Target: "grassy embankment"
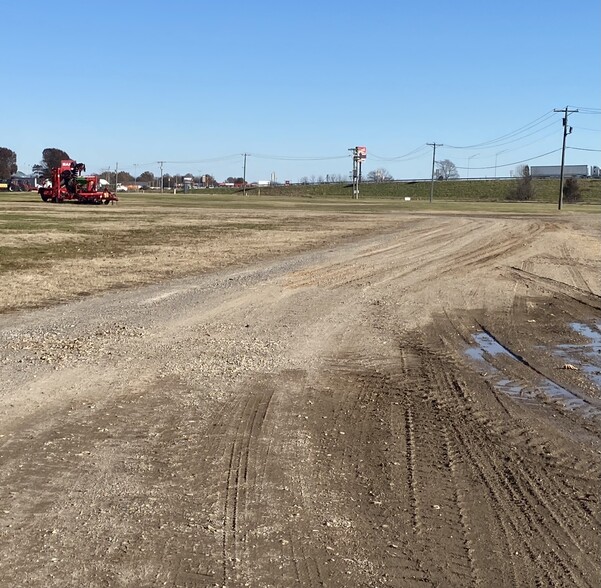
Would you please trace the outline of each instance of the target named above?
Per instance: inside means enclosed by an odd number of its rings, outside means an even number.
[[[448,202],[508,202],[511,190],[515,187],[517,180],[473,180],[471,181],[437,181],[434,185],[434,200]],[[360,184],[360,198],[367,199],[375,198],[401,200],[408,198],[419,201],[430,201],[431,182],[391,182],[379,184],[365,183]],[[347,184],[321,184],[317,185],[300,185],[254,188],[246,190],[249,195],[297,197],[312,198],[351,198],[352,187]],[[533,179],[535,196],[533,202],[558,203],[559,181],[554,179]],[[601,180],[579,179],[582,204],[601,204]],[[217,189],[222,193],[239,193],[240,191]],[[200,190],[196,193],[206,193],[206,190]]]

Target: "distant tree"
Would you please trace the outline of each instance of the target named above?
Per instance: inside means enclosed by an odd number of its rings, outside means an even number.
[[[144,184],[148,184],[149,186],[154,181],[155,177],[153,173],[149,171],[145,171],[137,177],[136,180]]]
[[[309,178],[306,176],[304,176],[300,178],[299,183],[305,185],[309,184]]]
[[[439,180],[445,180],[456,179],[460,177],[455,164],[449,159],[444,159],[446,160],[436,161],[437,167],[435,173],[435,177]]]
[[[210,174],[203,174],[202,176],[198,177],[198,181],[197,179],[198,184],[207,187],[216,185],[216,181],[214,177]]]
[[[534,185],[533,184],[529,166],[525,165],[518,169],[519,175],[516,182],[512,187],[507,197],[509,200],[522,201],[528,201],[533,199],[535,195]]]
[[[518,178],[523,177],[525,169],[528,169],[529,172],[529,166],[527,165],[518,165],[513,171],[513,172],[512,176]]]
[[[581,196],[580,187],[577,178],[573,177],[566,178],[563,188],[563,200],[567,203],[573,203],[581,201]]]
[[[392,176],[385,168],[379,168],[371,171],[367,175],[367,179],[373,182],[380,183],[394,180]]]
[[[52,169],[60,166],[61,161],[71,159],[65,151],[57,148],[45,148],[42,153],[42,159],[39,164],[33,165],[33,170],[34,174],[41,178],[45,179],[50,178],[51,172]]]
[[[4,147],[0,147],[0,178],[5,179],[9,179],[12,174],[16,173],[18,168],[17,163],[17,157],[15,152],[8,148]]]
[[[129,184],[134,182],[135,180],[133,176],[129,173],[124,171],[119,171],[117,179],[118,183],[125,184]]]

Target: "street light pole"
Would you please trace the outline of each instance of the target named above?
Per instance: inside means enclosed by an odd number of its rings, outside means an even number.
[[[470,165],[470,160],[475,157],[479,155],[479,153],[477,153],[467,158],[468,163],[467,168],[467,178],[465,179],[469,179]]]
[[[497,161],[498,155],[499,155],[508,151],[510,150],[506,149],[496,153],[495,156],[495,167],[494,176],[496,180],[497,174]]]

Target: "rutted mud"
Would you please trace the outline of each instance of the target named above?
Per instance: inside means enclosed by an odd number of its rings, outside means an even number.
[[[513,372],[510,364],[506,370],[495,367],[495,358],[511,359],[509,363],[514,362],[523,364],[527,367],[531,367],[527,360],[516,355],[497,341],[492,334],[484,331],[479,331],[472,336],[476,345],[465,350],[468,356],[484,366],[488,371],[495,376],[494,384],[496,388],[516,399],[551,401],[565,409],[574,411],[584,417],[601,419],[601,404],[581,397],[547,377],[543,375],[533,368],[534,374],[530,384],[511,379],[505,374]],[[585,346],[579,345],[557,345],[554,353],[560,357],[574,361],[573,357],[581,357],[586,354],[590,362],[578,368],[571,363],[564,364],[562,369],[581,370],[591,377],[596,386],[601,381],[598,376],[601,372],[601,365],[597,365],[601,357],[595,350],[595,345],[587,354]],[[571,324],[572,328],[592,334],[591,330],[583,325]]]
[[[501,586],[598,586],[601,512],[597,493],[601,466],[601,391],[593,373],[599,366],[598,326],[601,319],[601,286],[595,221],[585,216],[543,218],[425,215],[399,218],[399,228],[324,249],[251,266],[0,318],[2,409],[0,416],[0,575],[7,586],[276,586]],[[549,382],[568,398],[554,398]]]

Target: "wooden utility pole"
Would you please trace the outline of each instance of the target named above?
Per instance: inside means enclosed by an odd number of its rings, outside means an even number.
[[[563,109],[554,109],[554,112],[564,112],[563,123],[563,138],[562,151],[560,175],[560,185],[558,201],[558,210],[562,209],[563,198],[564,178],[565,151],[566,147],[566,136],[572,132],[572,127],[568,127],[568,118],[569,114],[578,112],[578,109],[570,110],[567,106]]]
[[[430,204],[431,203],[433,202],[434,184],[435,162],[436,147],[439,146],[439,147],[444,145],[443,144],[429,143],[426,144],[429,145],[433,147],[432,169],[431,176]]]
[[[358,166],[359,162],[358,153],[358,149],[359,148],[356,147],[348,149],[352,154],[353,163],[352,176],[352,199],[358,199],[359,195],[359,177]]]
[[[243,195],[245,196],[247,195],[246,190],[246,175],[247,157],[248,153],[244,153],[243,155],[244,159],[243,168]]]

